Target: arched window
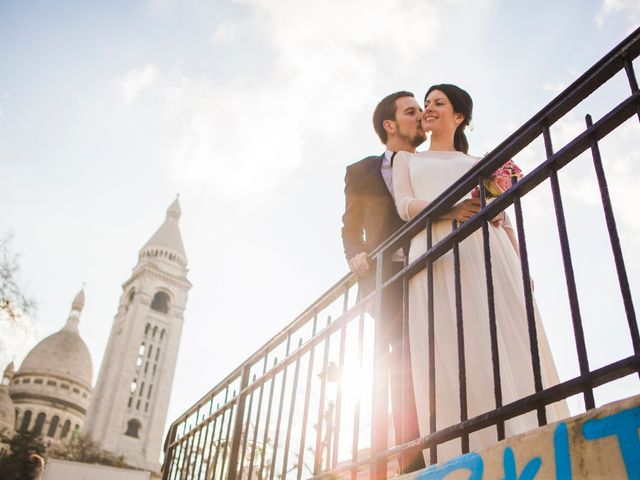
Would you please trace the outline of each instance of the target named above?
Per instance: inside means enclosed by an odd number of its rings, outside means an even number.
[[[55,438],[56,430],[57,432],[57,427],[59,422],[59,418],[58,416],[54,416],[51,420],[47,434],[48,437]]]
[[[26,410],[23,415],[21,424],[20,429],[21,432],[27,432],[29,429],[30,424],[32,415],[32,413],[30,410]]]
[[[160,291],[155,294],[151,304],[151,309],[164,313],[168,313],[170,297],[166,292]]]
[[[42,433],[43,427],[46,420],[46,414],[43,412],[41,412],[37,415],[33,432],[38,435]]]
[[[127,428],[125,435],[136,438],[139,438],[139,431],[141,427],[141,423],[137,420],[136,419],[132,419],[128,421]]]
[[[60,438],[63,439],[67,436],[70,430],[71,423],[70,420],[66,420],[63,426]]]
[[[130,292],[129,293],[128,298],[128,302],[130,303],[134,300],[135,294],[135,289],[132,288]]]

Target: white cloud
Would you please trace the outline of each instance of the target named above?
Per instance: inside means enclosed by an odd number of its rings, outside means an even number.
[[[213,42],[226,41],[231,40],[235,38],[239,30],[239,25],[235,22],[223,22],[216,27],[211,37]]]
[[[603,27],[604,25],[611,17],[619,15],[623,16],[626,20],[626,22],[631,28],[635,28],[640,20],[640,3],[636,0],[604,0],[595,18],[598,27]]]
[[[348,122],[365,104],[369,107],[378,98],[374,93],[385,72],[399,68],[405,64],[413,66],[416,58],[422,58],[433,42],[438,30],[439,18],[435,7],[416,0],[398,0],[376,3],[359,0],[343,2],[337,0],[304,2],[289,0],[245,0],[244,4],[252,8],[252,16],[241,23],[225,22],[218,24],[211,36],[213,42],[224,42],[232,49],[249,36],[257,37],[275,53],[270,67],[250,76],[232,78],[224,82],[159,71],[151,64],[123,75],[117,82],[129,104],[140,98],[143,91],[148,102],[138,102],[141,110],[156,111],[155,116],[161,118],[163,132],[157,136],[165,145],[166,157],[177,177],[188,186],[202,186],[231,198],[244,198],[272,190],[294,169],[302,163],[305,146],[317,137],[339,138],[343,142],[353,141],[346,132]],[[323,161],[306,155],[304,161]],[[305,20],[313,18],[313,27]]]
[[[156,69],[152,64],[149,64],[138,70],[133,70],[127,73],[118,79],[116,79],[116,83],[121,90],[127,103],[133,103],[138,95],[145,89],[151,86],[155,81],[157,79],[158,73]]]

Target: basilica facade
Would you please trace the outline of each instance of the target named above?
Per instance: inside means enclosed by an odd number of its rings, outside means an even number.
[[[138,261],[130,277],[122,286],[122,293],[95,387],[93,383],[93,367],[91,355],[79,332],[80,318],[85,299],[84,291],[80,291],[73,300],[69,316],[61,329],[38,343],[27,355],[16,371],[12,362],[5,370],[0,387],[0,433],[6,437],[14,431],[31,431],[40,434],[51,444],[63,443],[84,432],[105,450],[123,458],[131,467],[159,471],[159,460],[188,292],[191,286],[187,278],[187,261],[179,227],[181,211],[177,198],[167,210],[165,221],[138,253]]]

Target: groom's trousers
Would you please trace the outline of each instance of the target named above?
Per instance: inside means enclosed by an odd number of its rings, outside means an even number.
[[[386,329],[382,332],[390,351],[388,358],[390,382],[391,405],[396,445],[402,444],[416,439],[420,436],[419,432],[412,375],[408,326],[407,321],[403,319],[403,289],[401,280],[384,289],[382,296],[382,323]],[[405,473],[425,468],[425,464],[421,450],[404,453],[400,458],[400,470]],[[402,269],[403,264],[399,262],[392,262],[391,272],[393,276]]]

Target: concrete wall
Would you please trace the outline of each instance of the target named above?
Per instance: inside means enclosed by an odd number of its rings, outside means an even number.
[[[55,459],[49,459],[46,463],[43,480],[149,480],[151,477],[149,471],[131,470],[100,465],[81,463]]]
[[[403,476],[401,480],[449,480],[460,479],[477,480],[500,479],[508,480],[531,479],[539,480],[550,479],[562,480],[589,479],[640,479],[640,395],[610,404],[589,412],[497,443],[495,447],[457,457],[441,465],[435,465],[420,472]]]

